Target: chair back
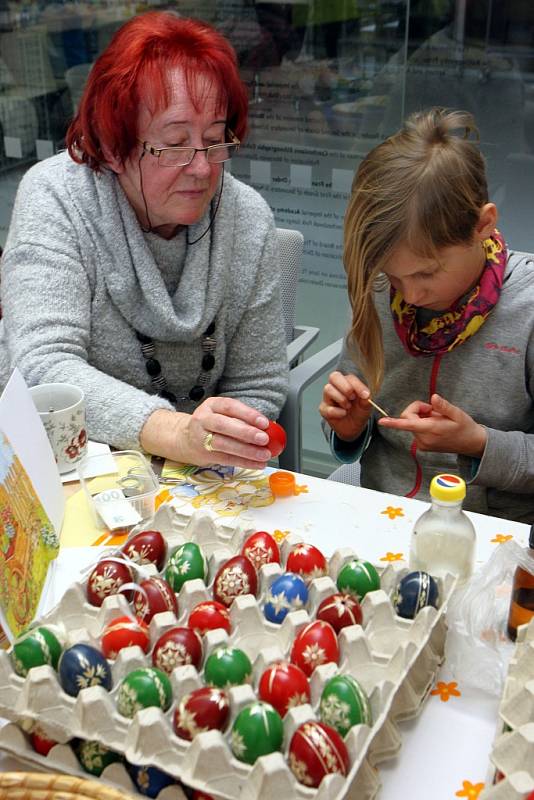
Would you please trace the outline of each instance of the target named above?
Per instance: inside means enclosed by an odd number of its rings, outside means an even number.
[[[297,289],[302,258],[304,238],[300,231],[289,229],[277,228],[278,247],[281,273],[281,297],[287,345],[293,341],[296,319],[296,311]]]

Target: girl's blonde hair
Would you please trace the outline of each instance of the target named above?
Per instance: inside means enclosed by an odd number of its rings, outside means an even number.
[[[478,139],[478,133],[473,116],[466,112],[434,108],[409,116],[401,130],[373,149],[362,161],[353,181],[352,191],[344,222],[344,264],[348,279],[348,290],[352,311],[352,322],[348,342],[357,345],[360,353],[360,363],[371,392],[376,392],[381,385],[384,369],[384,357],[381,326],[373,300],[373,291],[386,285],[380,276],[395,247],[402,243],[421,257],[436,258],[440,250],[447,246],[471,243],[482,205],[489,201],[484,160],[476,143],[468,139],[473,135]]]

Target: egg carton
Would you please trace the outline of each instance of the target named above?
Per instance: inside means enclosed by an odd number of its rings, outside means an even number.
[[[152,664],[149,657],[136,647],[122,649],[112,664],[113,688],[109,693],[99,686],[86,688],[75,698],[64,693],[55,671],[49,666],[34,667],[24,679],[14,672],[7,652],[0,652],[0,714],[13,721],[38,724],[47,736],[61,743],[75,737],[94,740],[123,754],[131,763],[156,766],[184,783],[223,799],[266,800],[277,796],[308,800],[339,800],[343,798],[374,799],[381,783],[375,766],[398,753],[401,742],[397,722],[418,715],[443,658],[446,631],[445,610],[456,581],[451,575],[438,581],[441,601],[438,609],[424,607],[412,621],[396,616],[390,599],[395,585],[408,570],[395,563],[379,568],[382,589],[367,594],[362,601],[363,623],[343,629],[339,634],[340,662],[317,666],[310,679],[311,703],[291,709],[284,718],[285,751],[262,756],[252,767],[236,759],[228,746],[232,721],[242,708],[256,698],[251,684],[228,689],[231,721],[225,733],[214,729],[200,734],[191,743],[175,736],[171,718],[182,697],[202,685],[202,672],[189,665],[175,668],[170,676],[174,701],[167,713],[155,708],[142,709],[130,720],[117,713],[115,701],[120,682],[131,670]],[[373,725],[355,725],[345,737],[351,765],[348,776],[327,775],[317,790],[298,783],[287,763],[287,747],[298,725],[315,718],[324,683],[335,674],[349,673],[359,681],[370,698]],[[295,635],[312,620],[322,599],[337,591],[334,579],[345,561],[358,556],[346,547],[335,552],[329,560],[329,575],[311,580],[307,607],[288,614],[281,626],[267,621],[260,608],[272,581],[285,570],[278,564],[265,564],[259,571],[258,599],[248,594],[235,599],[230,609],[231,634],[221,629],[208,631],[203,638],[205,659],[217,646],[226,645],[242,648],[253,662],[252,684],[256,686],[262,671],[270,664],[288,657]],[[248,531],[220,527],[209,512],[198,512],[184,524],[164,507],[144,529],[156,528],[166,536],[170,550],[186,541],[196,541],[208,556],[210,581],[193,580],[185,582],[178,596],[179,616],[167,612],[154,616],[149,627],[152,643],[170,628],[185,624],[192,607],[211,597],[210,588],[219,565],[240,550]],[[108,621],[133,611],[123,595],[108,597],[99,609],[88,604],[83,580],[71,586],[59,604],[38,623],[55,626],[66,647],[80,641],[98,646],[101,632]],[[291,547],[302,539],[290,535],[280,544],[283,564]],[[137,581],[155,572],[155,568],[131,564]]]
[[[46,756],[37,753],[32,747],[27,734],[22,728],[13,723],[7,723],[0,731],[0,749],[15,757],[19,760],[41,771],[55,773],[65,773],[83,779],[96,779],[92,775],[83,770],[74,752],[68,743],[54,745]],[[107,785],[126,793],[133,798],[146,798],[147,794],[140,794],[131,780],[123,763],[116,762],[107,766],[102,772],[98,779]],[[157,800],[187,800],[187,796],[179,785],[171,785],[162,789],[157,795]]]
[[[490,758],[491,763],[486,782],[487,788],[480,794],[480,800],[524,800],[525,796],[534,790],[534,618],[529,624],[519,627],[516,647],[510,661],[499,709],[497,731]]]

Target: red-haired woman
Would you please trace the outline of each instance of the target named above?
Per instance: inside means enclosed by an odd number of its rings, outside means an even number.
[[[260,195],[224,172],[223,164],[236,151],[247,127],[247,93],[237,71],[235,55],[227,40],[206,24],[165,12],[152,12],[133,18],[121,28],[92,68],[78,111],[67,133],[68,150],[33,167],[21,180],[2,264],[2,303],[4,318],[0,332],[0,376],[4,379],[16,363],[29,384],[62,381],[79,385],[86,394],[90,436],[121,448],[142,447],[149,452],[189,463],[263,467],[270,456],[265,429],[281,408],[286,394],[287,368],[280,302],[275,230],[272,214]]]

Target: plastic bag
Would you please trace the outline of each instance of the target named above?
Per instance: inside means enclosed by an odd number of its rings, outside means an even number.
[[[501,695],[508,668],[508,661],[515,646],[506,635],[506,629],[513,578],[516,569],[519,565],[534,575],[534,561],[529,550],[520,547],[515,541],[511,540],[498,546],[488,561],[484,563],[465,585],[456,590],[450,600],[447,615],[449,629],[445,649],[447,665],[456,679],[464,685],[472,686],[497,696]]]

